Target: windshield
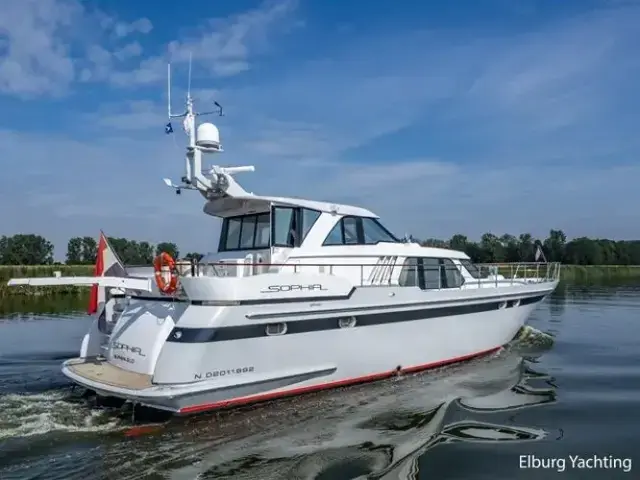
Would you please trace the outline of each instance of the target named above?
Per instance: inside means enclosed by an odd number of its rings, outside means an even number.
[[[472,277],[477,279],[486,278],[487,276],[487,272],[483,273],[478,266],[474,264],[469,260],[460,260],[461,265],[465,268]]]

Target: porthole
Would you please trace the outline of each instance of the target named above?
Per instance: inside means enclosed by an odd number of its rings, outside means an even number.
[[[265,331],[266,335],[270,336],[281,335],[285,334],[287,330],[287,324],[285,323],[277,323],[273,324],[267,324]]]
[[[352,317],[339,318],[338,320],[338,324],[339,328],[351,328],[355,326],[357,322],[355,317],[351,316]]]

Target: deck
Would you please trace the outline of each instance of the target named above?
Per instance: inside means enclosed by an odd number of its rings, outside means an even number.
[[[134,390],[142,390],[152,387],[151,375],[137,373],[125,370],[113,365],[102,359],[92,358],[77,358],[67,363],[67,367],[71,372],[88,380],[122,388],[126,388]]]

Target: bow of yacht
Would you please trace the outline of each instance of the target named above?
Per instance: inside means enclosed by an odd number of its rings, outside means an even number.
[[[559,264],[542,263],[476,266],[464,252],[426,247],[397,239],[373,212],[359,207],[292,198],[253,195],[244,190],[233,176],[253,167],[224,168],[216,166],[204,174],[201,155],[221,152],[218,130],[212,123],[196,124],[190,97],[183,117],[189,138],[182,185],[165,182],[174,189],[199,191],[205,199],[204,213],[222,220],[217,254],[184,265],[164,253],[147,269],[124,268],[102,234],[98,261],[104,267],[96,276],[12,279],[9,285],[96,285],[101,295],[98,310],[81,346],[79,357],[63,362],[62,371],[71,380],[102,395],[183,414],[265,400],[419,371],[494,352],[513,338],[539,303],[558,285]]]

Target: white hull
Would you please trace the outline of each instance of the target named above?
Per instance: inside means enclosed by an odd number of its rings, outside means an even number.
[[[62,372],[75,382],[102,395],[122,398],[137,403],[182,414],[188,414],[386,378],[399,372],[410,373],[464,360],[494,351],[510,341],[542,299],[555,288],[557,281],[531,285],[518,285],[490,290],[480,288],[457,293],[449,299],[440,291],[437,299],[417,301],[415,296],[403,296],[411,289],[390,287],[356,289],[350,300],[311,304],[297,301],[284,306],[209,306],[178,302],[132,298],[108,340],[107,348],[100,352],[95,349],[105,339],[95,325],[83,343],[82,358],[65,361]],[[267,322],[287,322],[288,333],[278,336],[265,336],[264,327]],[[338,318],[356,317],[356,327],[337,328]],[[106,354],[104,360],[93,359],[100,353]]]

